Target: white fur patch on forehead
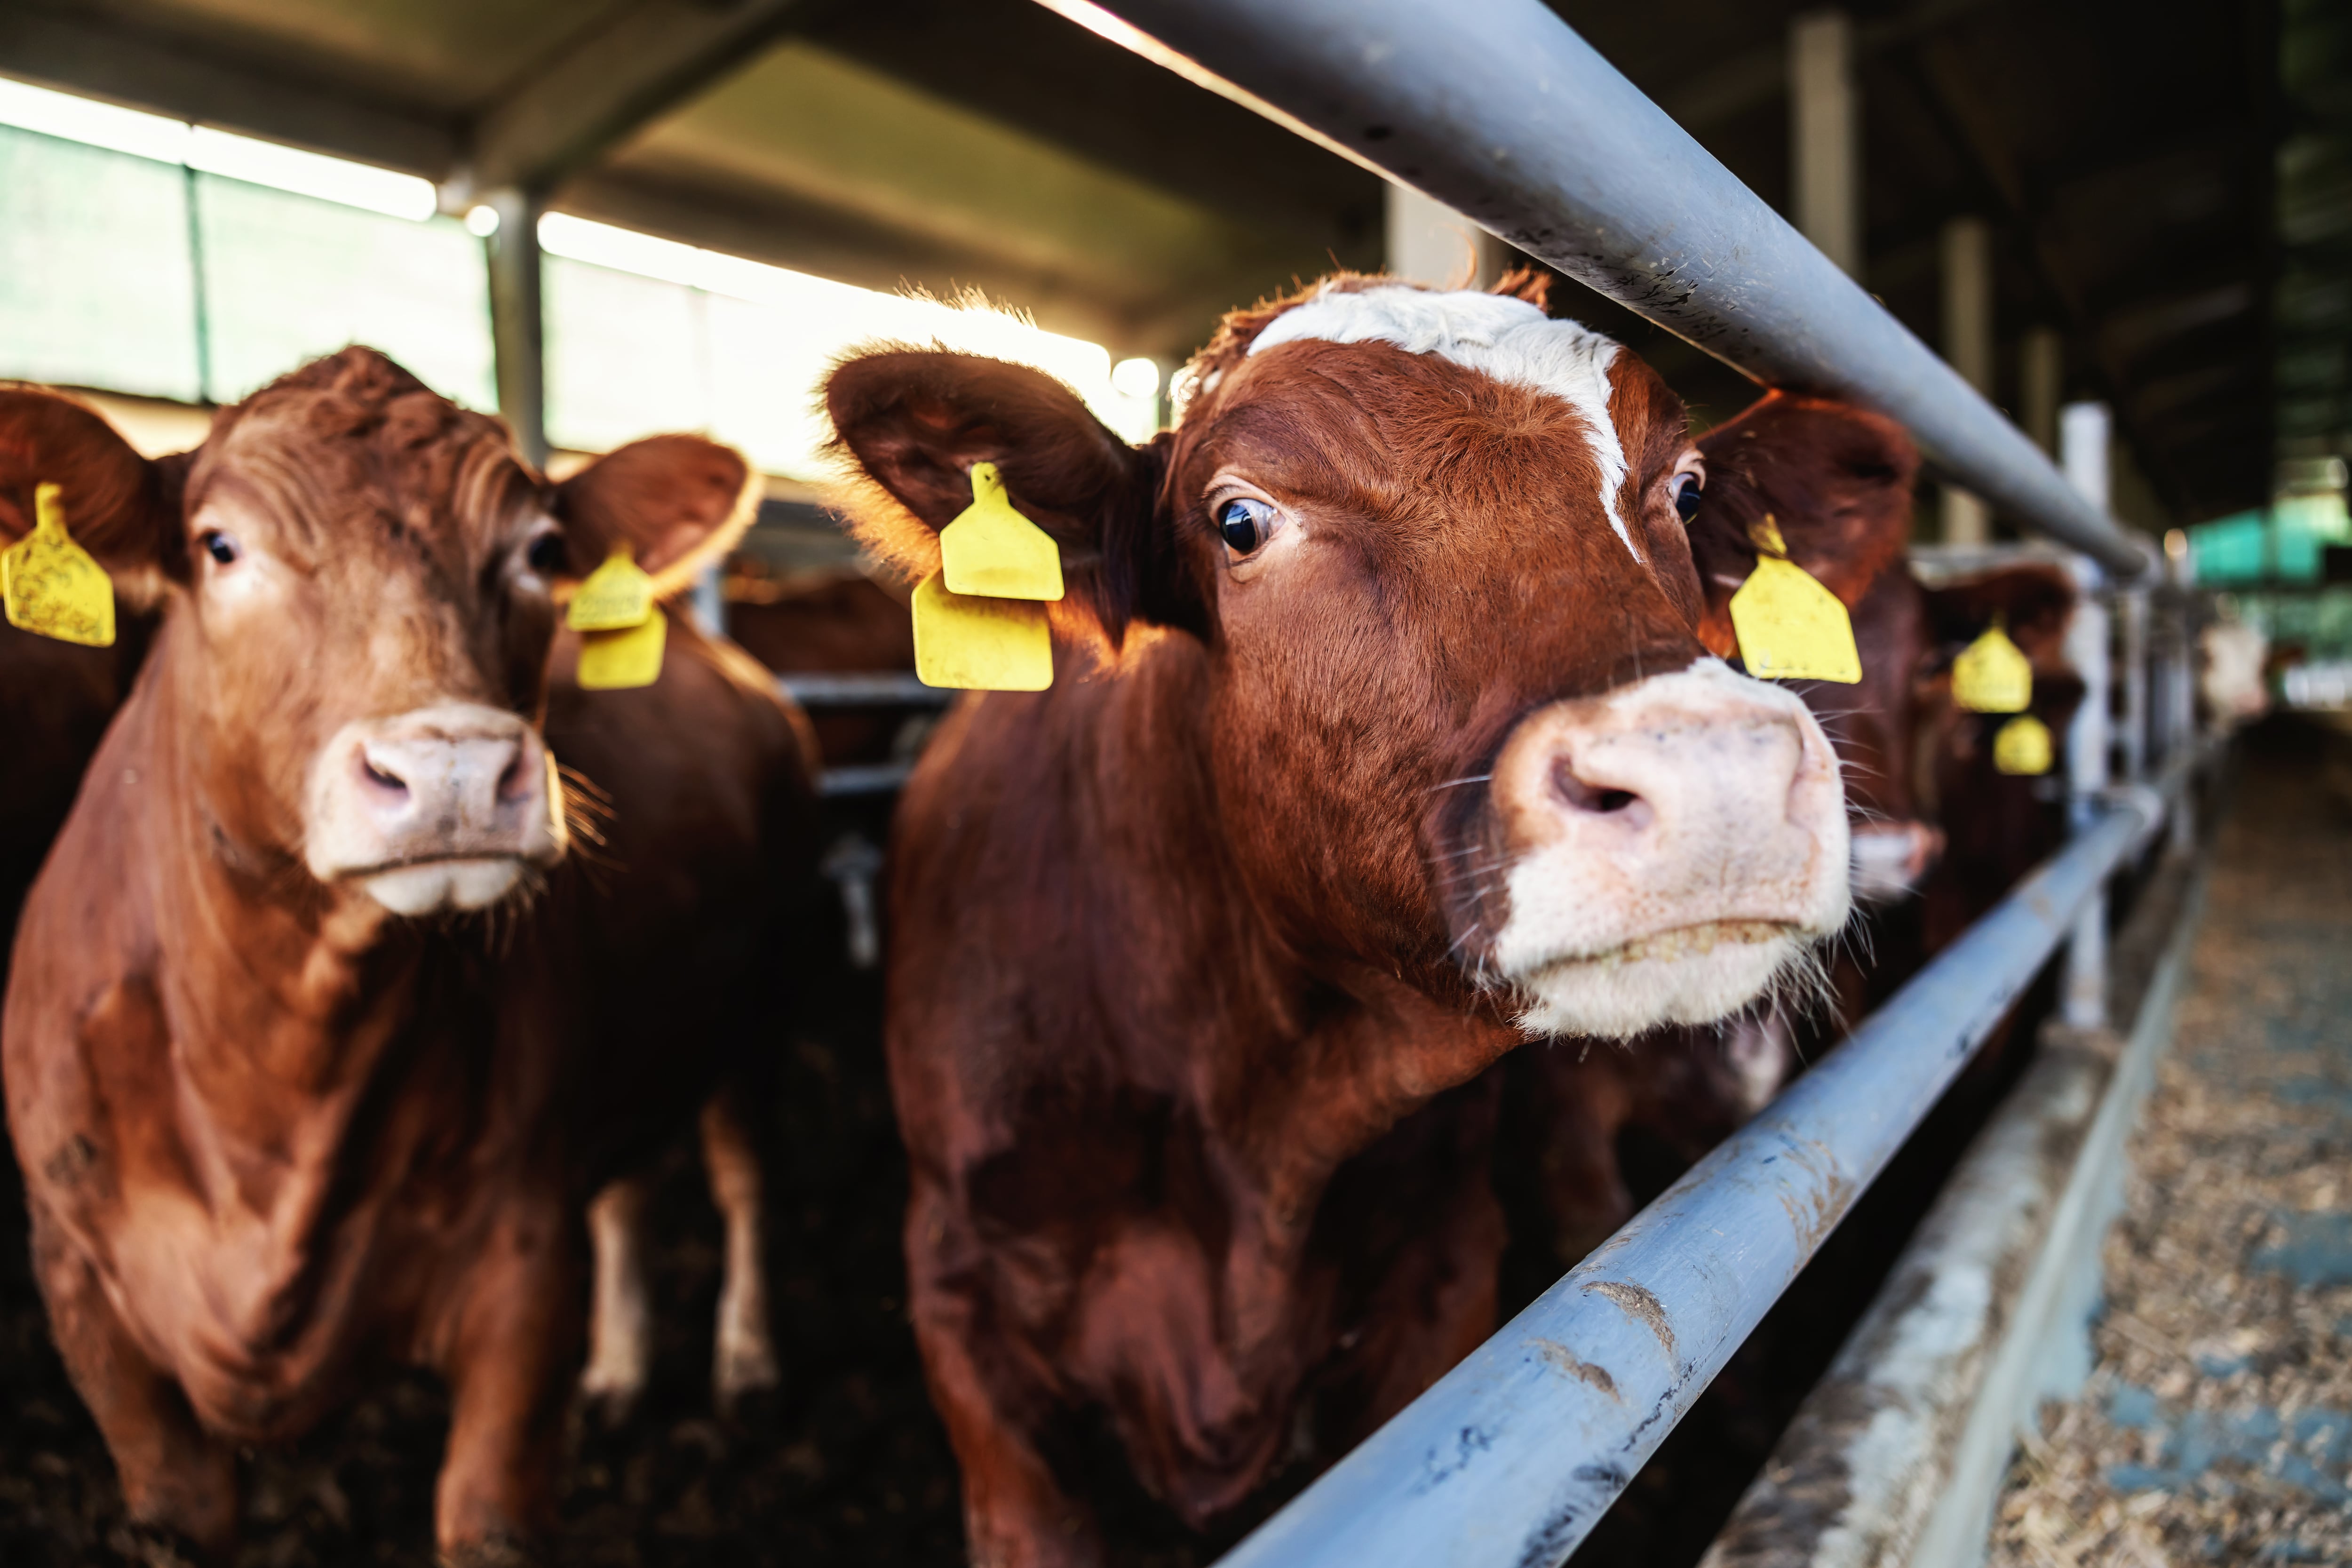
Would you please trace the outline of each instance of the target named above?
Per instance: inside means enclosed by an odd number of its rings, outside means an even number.
[[[1623,446],[1608,407],[1612,388],[1607,375],[1622,346],[1572,321],[1552,319],[1526,300],[1475,291],[1436,291],[1393,284],[1354,291],[1327,290],[1276,317],[1252,342],[1249,354],[1300,339],[1339,342],[1387,342],[1412,353],[1433,353],[1504,382],[1560,397],[1582,416],[1600,476],[1600,500],[1612,528],[1637,562],[1642,557],[1620,512],[1617,499],[1628,472]]]

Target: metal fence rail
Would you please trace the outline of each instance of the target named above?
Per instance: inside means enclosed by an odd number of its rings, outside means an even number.
[[[1990,502],[2127,576],[2144,570],[2147,558],[2100,510],[2077,494],[2032,441],[1538,0],[1044,0],[1049,5],[1458,211],[1492,232],[1766,384],[1841,396],[1891,416],[1911,430],[1932,464]]]
[[[1288,1568],[1557,1563],[1582,1540],[1874,1178],[2067,934],[2075,914],[2161,820],[2154,791],[2121,795],[2093,827],[2032,875],[1820,1063],[1567,1276],[1223,1560],[1226,1568]]]

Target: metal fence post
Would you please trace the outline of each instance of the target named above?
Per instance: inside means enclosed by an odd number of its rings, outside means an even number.
[[[2149,662],[2151,658],[2148,593],[2145,587],[2134,586],[2119,590],[2115,597],[2119,624],[2122,697],[2121,742],[2123,773],[2126,781],[2137,783],[2147,775],[2151,756],[2149,739]]]
[[[2066,652],[2085,688],[2069,731],[2066,749],[2071,831],[2079,834],[2091,826],[2108,783],[2112,693],[2110,633],[2105,575],[2087,555],[2074,560],[2074,574],[2081,595],[2066,637]],[[2081,1029],[2103,1028],[2107,1021],[2106,900],[2104,888],[2086,900],[2074,925],[2067,950],[2062,994],[2062,1014],[2067,1026]],[[2061,416],[2061,458],[2065,477],[2083,498],[2104,513],[2107,508],[2109,410],[2098,403],[2068,405]]]

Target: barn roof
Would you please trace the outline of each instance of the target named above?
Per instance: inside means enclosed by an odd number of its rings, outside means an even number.
[[[0,73],[429,176],[455,211],[494,184],[538,188],[562,209],[856,283],[984,289],[1118,353],[1181,356],[1223,309],[1332,266],[1380,265],[1382,195],[1375,177],[1026,0],[18,0],[0,13]],[[2108,398],[2154,501],[2171,521],[2192,521],[2265,500],[2275,454],[2344,451],[2351,199],[2343,19],[2321,0],[2184,0],[2158,13],[2116,0],[1863,0],[1853,6],[1864,100],[1867,285],[1923,337],[1937,341],[1937,235],[1946,218],[1973,212],[1994,224],[2002,363],[1995,400],[2013,403],[2017,335],[2042,324],[2064,333],[2071,395]],[[1768,201],[1787,206],[1789,0],[1688,0],[1669,8],[1555,0],[1564,17]],[[1741,399],[1738,379],[1595,298],[1561,302],[1640,345],[1706,405]]]

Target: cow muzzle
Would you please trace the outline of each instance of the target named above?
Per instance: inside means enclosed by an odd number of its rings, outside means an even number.
[[[1805,967],[1812,946],[1842,926],[1849,911],[1848,830],[1836,757],[1818,724],[1797,697],[1705,659],[1678,673],[1649,678],[1597,698],[1552,704],[1524,718],[1507,740],[1490,779],[1493,830],[1500,836],[1506,906],[1486,959],[1526,1000],[1517,1021],[1528,1032],[1624,1037],[1665,1023],[1705,1024],[1721,1018]]]
[[[352,884],[394,913],[410,916],[482,909],[499,902],[524,885],[529,871],[560,860],[568,844],[551,755],[535,730],[511,712],[471,703],[447,703],[344,725],[327,744],[313,765],[307,809],[306,863],[321,882]]]

